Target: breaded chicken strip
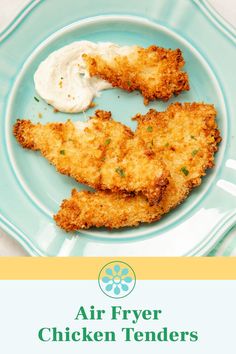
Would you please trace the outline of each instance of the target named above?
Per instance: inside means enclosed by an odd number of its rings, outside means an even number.
[[[114,192],[123,191],[135,193],[142,193],[147,197],[151,204],[159,201],[168,182],[168,174],[162,162],[158,159],[153,151],[147,148],[144,142],[138,137],[133,134],[131,130],[124,125],[111,119],[111,112],[97,111],[96,116],[91,118],[87,123],[73,123],[70,121],[63,123],[34,124],[28,120],[18,120],[14,127],[14,134],[19,143],[25,148],[33,150],[39,150],[46,159],[61,173],[75,178],[78,182],[83,183],[100,190],[110,190]]]
[[[73,189],[71,199],[64,200],[58,213],[54,218],[57,224],[67,231],[71,231],[95,226],[100,227],[117,228],[137,225],[142,222],[150,223],[160,219],[166,213],[181,203],[189,194],[192,188],[200,185],[201,179],[207,169],[214,167],[214,153],[218,150],[218,145],[221,140],[215,119],[216,111],[213,105],[198,103],[191,103],[181,104],[177,103],[170,105],[166,112],[158,112],[151,110],[145,115],[138,115],[134,118],[138,121],[138,127],[135,135],[145,140],[147,148],[151,148],[165,163],[170,172],[169,184],[159,204],[151,206],[143,196],[128,196],[124,194],[118,194],[99,191],[94,193],[90,192],[78,192]]]
[[[165,101],[169,99],[172,95],[176,95],[185,90],[189,90],[188,76],[186,72],[180,71],[184,64],[184,60],[180,49],[175,50],[160,48],[154,45],[147,48],[138,47],[138,46],[131,47],[133,51],[128,55],[123,55],[106,57],[97,55],[95,56],[84,54],[83,57],[88,67],[89,72],[91,76],[97,76],[111,83],[113,87],[118,87],[128,91],[139,90],[143,96],[145,104],[152,100],[159,98]]]

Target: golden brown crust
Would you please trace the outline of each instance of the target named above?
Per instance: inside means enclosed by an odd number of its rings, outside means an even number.
[[[113,87],[118,87],[130,92],[138,89],[143,95],[145,104],[152,100],[159,99],[166,101],[173,95],[177,95],[182,91],[189,90],[188,76],[186,72],[181,71],[181,69],[184,65],[184,60],[180,49],[173,50],[161,48],[153,45],[147,48],[135,47],[132,53],[127,56],[117,56],[110,59],[105,59],[100,56],[94,56],[86,54],[83,55],[88,67],[89,72],[91,76],[98,76],[111,83]]]
[[[14,134],[19,143],[25,148],[35,150],[39,150],[48,161],[55,166],[58,172],[75,178],[78,182],[83,183],[100,190],[110,190],[114,192],[127,191],[125,192],[143,193],[153,205],[159,201],[168,183],[168,173],[164,165],[156,156],[152,151],[150,154],[144,143],[139,137],[135,136],[129,128],[122,124],[113,120],[110,112],[101,111],[97,111],[95,116],[89,120],[86,127],[81,129],[76,127],[70,120],[65,123],[50,123],[43,125],[39,123],[35,125],[29,121],[25,120],[18,120],[13,129]]]
[[[18,141],[22,147],[27,148],[33,150],[35,149],[33,139],[31,133],[30,135],[31,127],[34,125],[28,120],[23,120],[23,121],[18,119],[13,128],[13,133],[17,138]],[[25,136],[25,135],[27,135],[26,139]]]
[[[99,227],[117,228],[137,225],[142,222],[150,223],[159,220],[162,216],[181,203],[189,194],[192,189],[201,183],[201,177],[205,175],[206,169],[214,167],[214,155],[221,140],[220,134],[215,120],[216,114],[215,106],[201,103],[176,104],[170,105],[166,112],[158,112],[151,110],[145,115],[136,115],[135,119],[139,122],[135,135],[142,138],[145,142],[147,147],[152,149],[159,157],[163,159],[170,173],[169,184],[159,204],[151,206],[143,196],[130,196],[99,191],[94,193],[73,191],[71,198],[63,202],[59,211],[55,217],[55,221],[59,226],[67,231],[74,231],[82,228]]]

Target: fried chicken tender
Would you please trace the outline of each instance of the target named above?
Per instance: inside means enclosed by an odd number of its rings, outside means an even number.
[[[161,48],[153,45],[147,48],[135,46],[129,55],[123,55],[107,57],[102,57],[98,55],[92,55],[84,54],[83,57],[86,63],[91,76],[97,76],[111,83],[113,87],[118,87],[128,91],[139,90],[143,96],[145,105],[151,100],[160,99],[166,101],[173,95],[177,95],[184,90],[189,90],[188,76],[186,72],[180,71],[184,64],[184,60],[180,49],[173,50]]]
[[[162,194],[168,183],[168,174],[162,162],[156,157],[155,153],[146,147],[145,143],[126,126],[113,120],[110,112],[101,111],[97,111],[95,117],[93,117],[86,123],[73,123],[70,121],[63,123],[34,124],[28,120],[18,120],[14,127],[14,135],[22,147],[34,150],[40,150],[41,154],[61,173],[72,177],[78,182],[83,183],[100,190],[110,190],[114,192],[118,192],[123,191],[135,193],[143,193],[148,199],[150,203],[157,203],[161,198]]]
[[[162,199],[158,205],[150,205],[144,196],[130,196],[123,193],[113,193],[100,191],[94,192],[78,192],[73,189],[71,198],[62,202],[61,208],[54,218],[58,226],[68,231],[94,227],[118,228],[132,226],[136,226],[142,222],[150,223],[158,220],[165,214],[180,204],[189,194],[192,189],[201,184],[201,177],[205,175],[207,169],[214,167],[214,154],[217,150],[221,137],[215,120],[216,111],[213,105],[199,103],[171,104],[165,112],[158,112],[152,109],[145,115],[138,114],[134,119],[138,120],[138,125],[135,136],[140,137],[145,141],[147,148],[151,148],[165,163],[170,173],[169,184],[166,189]]]

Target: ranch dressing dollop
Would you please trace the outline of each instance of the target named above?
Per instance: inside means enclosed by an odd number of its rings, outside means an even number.
[[[125,46],[121,47],[112,43],[95,43],[88,41],[79,41],[63,47],[51,53],[39,66],[34,76],[35,88],[37,92],[46,102],[62,112],[74,113],[84,111],[89,107],[94,97],[99,96],[100,91],[113,87],[110,83],[97,77],[90,77],[89,73],[82,55],[85,53],[91,55],[98,55],[107,60],[111,60],[118,55],[128,55],[134,50],[135,46]]]

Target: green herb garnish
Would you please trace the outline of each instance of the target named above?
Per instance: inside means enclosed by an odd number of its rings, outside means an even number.
[[[118,168],[117,167],[115,171],[122,177],[125,177],[125,173],[124,170],[119,167]]]
[[[197,140],[194,135],[191,135],[191,138],[195,140]]]
[[[65,155],[65,150],[60,150],[60,154],[63,155]]]
[[[194,156],[198,153],[199,149],[196,149],[192,151],[192,156]]]
[[[35,101],[39,102],[39,100],[35,95],[34,97]]]
[[[131,86],[131,82],[129,81],[127,81],[127,85],[130,86]]]
[[[169,143],[167,143],[163,146],[168,147],[169,145]]]
[[[185,166],[184,165],[181,169],[181,173],[182,171],[186,177],[189,173],[189,172]]]
[[[147,129],[148,132],[152,132],[153,131],[153,127],[152,126],[148,126]]]
[[[105,142],[105,145],[109,145],[111,141],[110,137],[109,140],[108,138]]]

